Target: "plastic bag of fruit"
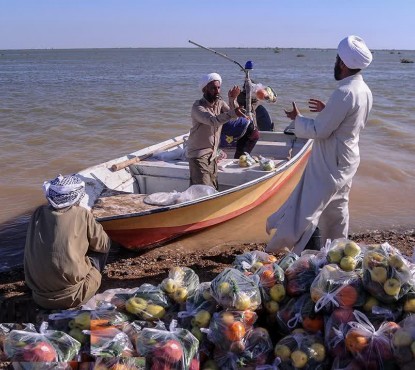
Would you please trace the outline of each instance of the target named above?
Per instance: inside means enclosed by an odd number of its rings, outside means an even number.
[[[242,353],[240,355],[241,362],[247,367],[251,367],[256,369],[258,365],[259,366],[266,364],[269,357],[273,350],[273,345],[271,340],[270,335],[267,329],[260,327],[256,327],[246,335],[245,341]]]
[[[263,337],[259,342],[252,342],[252,344],[248,343],[248,340],[244,342],[243,341],[234,343],[234,344],[230,350],[224,350],[216,347],[213,351],[213,359],[216,367],[211,367],[214,369],[225,369],[229,370],[250,369],[257,369],[262,366],[267,362],[269,356],[273,349],[272,343],[268,336]],[[212,368],[205,365],[202,369],[210,369]],[[267,331],[262,328],[256,328],[259,330]]]
[[[98,326],[91,329],[89,333],[90,335],[90,339],[91,355],[95,357],[133,357],[135,354],[134,348],[127,334],[114,326]]]
[[[273,263],[277,261],[276,257],[265,252],[256,250],[256,251],[245,252],[245,253],[236,256],[232,266],[240,271],[249,273],[253,273],[255,272],[264,265]]]
[[[133,295],[123,296],[118,295],[117,299],[121,299],[125,300],[124,306],[126,311],[142,320],[149,321],[155,321],[164,319],[168,309],[172,306],[172,302],[166,294],[160,287],[145,283],[141,285],[139,288],[134,291]]]
[[[393,364],[392,338],[393,334],[400,326],[393,322],[385,322],[380,325],[379,328],[375,328],[368,318],[361,311],[353,310],[354,321],[349,322],[350,329],[346,332],[345,340],[346,348],[353,357],[363,365],[369,368],[374,368],[378,369],[387,368]]]
[[[316,257],[316,251],[306,251],[285,270],[286,284],[286,291],[288,295],[293,297],[301,295],[309,291],[311,285],[317,275],[319,271],[319,261]]]
[[[225,311],[215,312],[213,315],[208,329],[202,329],[202,331],[206,332],[209,340],[211,342],[218,348],[225,351],[232,351],[235,346],[240,347],[240,344],[245,343],[245,337],[252,329],[254,324],[257,319],[257,314],[253,311],[248,310],[244,311],[240,311],[224,310]]]
[[[136,346],[138,353],[146,358],[148,368],[160,369],[181,370],[194,369],[198,368],[199,362],[197,355],[199,344],[198,340],[187,330],[176,326],[176,321],[173,319],[168,331],[161,322],[156,328],[144,328],[137,337]]]
[[[178,312],[177,316],[181,327],[188,329],[196,336],[199,341],[201,341],[202,334],[200,331],[201,328],[205,328],[209,326],[210,321],[212,314],[216,311],[217,305],[210,292],[210,282],[205,282],[200,284],[192,296],[187,299],[185,306],[185,310]]]
[[[186,302],[187,298],[191,296],[195,291],[199,285],[199,278],[197,274],[191,269],[187,267],[174,266],[169,271],[168,277],[163,280],[160,284],[160,288],[175,302],[181,304]]]
[[[415,314],[407,317],[399,323],[399,327],[394,333],[392,337],[392,346],[394,357],[400,366],[402,367],[405,365],[409,369],[411,365],[413,369],[415,364]]]
[[[332,241],[328,241],[325,247],[326,253],[326,259],[327,263],[331,264],[335,264],[345,271],[353,271],[361,267],[361,264],[364,251],[364,248],[357,243],[351,240],[344,238],[340,238]]]
[[[91,330],[94,330],[110,326],[114,326],[120,328],[122,328],[124,324],[132,320],[132,315],[129,315],[123,312],[119,311],[115,309],[99,309],[97,310],[92,310],[90,313],[90,326]]]
[[[61,331],[47,330],[47,323],[43,323],[40,329],[40,333],[21,330],[12,330],[5,339],[4,344],[4,352],[7,358],[12,361],[23,362],[63,362],[73,360],[78,354],[81,344],[69,335]]]
[[[291,333],[295,328],[303,328],[311,333],[315,333],[322,332],[324,328],[324,315],[320,312],[315,312],[315,305],[309,293],[305,293],[299,297],[292,298],[286,302],[276,314],[276,322],[281,331],[285,334]]]
[[[329,357],[326,351],[322,337],[320,335],[310,334],[303,332],[287,335],[276,343],[274,350],[274,354],[281,362],[278,369],[292,368],[295,369],[327,369],[329,364]]]
[[[379,245],[367,246],[363,258],[362,268],[363,270],[363,282],[365,289],[380,301],[386,303],[396,302],[400,299],[413,287],[415,282],[414,277],[414,265],[408,260],[395,248],[386,243]]]
[[[125,301],[132,296],[133,296],[137,288],[117,288],[115,289],[109,289],[101,293],[95,294],[86,304],[82,305],[82,309],[87,310],[93,310],[103,308],[116,308],[120,310],[125,310]]]
[[[268,264],[261,267],[256,271],[252,277],[253,280],[256,281],[260,289],[262,305],[269,314],[275,314],[279,309],[281,302],[285,299],[286,295],[285,282],[285,276],[284,272],[277,262],[272,264]]]
[[[6,323],[0,323],[0,363],[4,361],[6,361],[6,356],[4,353],[4,342],[8,334],[13,330],[24,330],[29,331],[36,332],[36,330],[33,324],[28,324]]]
[[[346,348],[345,339],[347,333],[350,328],[349,322],[354,321],[353,309],[349,308],[335,308],[332,312],[327,318],[325,324],[324,339],[325,345],[329,354],[334,358],[336,357],[343,358],[348,356],[348,352]]]
[[[216,302],[224,308],[226,308],[243,311],[248,309],[255,310],[260,306],[261,300],[260,291],[258,285],[251,279],[238,270],[233,268],[227,268],[217,275],[211,283],[211,293]]]
[[[330,313],[334,309],[339,307],[346,308],[351,308],[355,306],[361,306],[364,302],[364,298],[362,282],[360,276],[354,271],[345,271],[335,264],[328,264],[323,267],[311,285],[310,289],[311,297],[315,304],[316,313],[321,310],[325,313]]]

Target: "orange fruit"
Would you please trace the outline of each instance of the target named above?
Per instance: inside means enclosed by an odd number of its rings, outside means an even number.
[[[319,315],[315,315],[314,317],[306,316],[302,318],[302,325],[305,330],[314,333],[316,333],[320,331],[323,331],[324,327],[324,321],[323,316]]]
[[[241,322],[237,321],[233,323],[227,328],[226,333],[227,338],[231,341],[238,341],[242,340],[246,333],[245,325]]]
[[[340,306],[345,307],[352,307],[356,302],[358,298],[358,294],[357,289],[350,285],[346,285],[337,293],[336,298],[340,305]]]
[[[368,338],[362,335],[355,330],[351,329],[347,332],[345,339],[346,348],[352,353],[356,353],[362,351],[369,345]]]
[[[257,318],[257,314],[254,311],[250,310],[245,310],[243,314],[243,320],[244,324],[248,326],[252,326],[255,322]]]

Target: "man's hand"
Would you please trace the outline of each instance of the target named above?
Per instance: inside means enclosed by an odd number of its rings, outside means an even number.
[[[234,85],[228,92],[228,98],[231,99],[236,99],[240,92],[241,91],[239,86]]]
[[[311,97],[308,102],[310,111],[313,112],[321,112],[325,107],[325,103],[317,99],[312,99]]]
[[[291,119],[291,120],[295,120],[295,119],[300,113],[300,112],[297,107],[295,102],[292,102],[293,110],[291,111],[284,110],[285,113],[287,117]]]

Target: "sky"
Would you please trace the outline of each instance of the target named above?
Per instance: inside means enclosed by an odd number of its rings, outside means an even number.
[[[188,40],[210,47],[336,48],[339,41],[347,35],[360,35],[371,49],[415,49],[415,0],[409,0],[240,0],[34,0],[0,0],[0,49],[90,48],[153,47],[193,47]]]

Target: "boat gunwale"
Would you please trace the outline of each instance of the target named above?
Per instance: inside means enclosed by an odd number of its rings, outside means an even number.
[[[133,213],[128,213],[117,215],[95,218],[99,222],[107,222],[111,221],[137,217],[141,217],[173,210],[180,208],[184,208],[208,201],[220,197],[240,191],[258,184],[278,175],[285,171],[301,159],[305,153],[312,144],[313,140],[312,139],[308,139],[296,155],[275,170],[269,172],[258,178],[242,184],[216,193],[192,200],[181,203],[151,209]]]

